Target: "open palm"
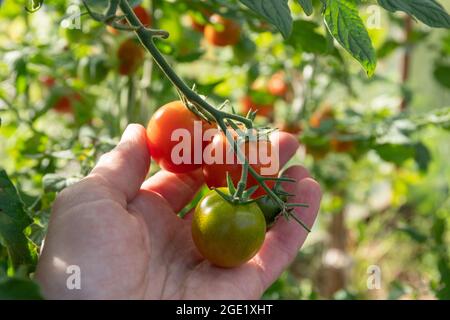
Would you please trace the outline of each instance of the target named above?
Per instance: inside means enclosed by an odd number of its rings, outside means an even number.
[[[37,267],[36,276],[46,298],[122,299],[258,299],[264,291],[280,274],[293,259],[306,237],[306,232],[294,222],[280,219],[268,233],[262,249],[251,261],[240,267],[231,269],[218,268],[203,259],[196,250],[191,237],[189,215],[183,220],[175,214],[190,201],[203,183],[201,171],[177,175],[162,170],[144,182],[151,160],[146,142],[145,129],[139,125],[130,125],[125,132],[119,145],[111,152],[103,156],[90,175],[78,183],[64,190],[58,197],[54,206],[44,247]],[[291,167],[284,173],[298,181],[284,186],[287,191],[296,195],[291,202],[307,202],[310,207],[297,209],[298,216],[311,226],[315,219],[319,206],[321,194],[319,186],[302,167]],[[280,163],[285,163],[295,152],[298,146],[296,139],[288,134],[280,134]],[[68,266],[79,266],[81,283],[80,289],[71,289],[67,286]]]

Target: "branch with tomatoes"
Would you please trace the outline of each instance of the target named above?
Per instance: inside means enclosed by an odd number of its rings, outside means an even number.
[[[291,178],[272,176],[265,176],[258,172],[258,168],[250,164],[246,154],[242,151],[240,145],[252,143],[259,144],[261,139],[268,139],[267,137],[273,130],[254,128],[253,121],[257,112],[250,109],[246,116],[230,113],[223,110],[228,101],[216,108],[203,97],[185,83],[172,68],[158,49],[154,42],[154,38],[166,39],[170,36],[165,30],[153,29],[143,24],[127,0],[111,0],[105,14],[93,12],[87,3],[83,1],[88,12],[92,18],[119,30],[133,31],[141,43],[151,55],[156,63],[178,91],[180,98],[188,113],[181,107],[173,105],[167,109],[173,109],[167,113],[179,113],[185,118],[199,119],[210,125],[215,124],[221,132],[221,137],[233,150],[241,167],[239,179],[236,179],[236,171],[226,173],[227,187],[227,193],[218,188],[213,188],[226,201],[235,205],[249,204],[256,201],[263,201],[277,207],[280,214],[288,218],[292,217],[304,228],[309,231],[309,227],[292,213],[295,207],[306,207],[308,204],[298,203],[287,203],[287,197],[292,196],[281,189],[280,182],[294,182]],[[239,40],[239,26],[221,17],[219,22],[226,28],[233,29]],[[208,32],[212,35],[214,26],[208,26]],[[119,9],[123,12],[122,16],[116,14]],[[169,166],[165,169],[177,171]],[[124,18],[129,23],[123,24]],[[154,144],[153,148],[161,148]]]

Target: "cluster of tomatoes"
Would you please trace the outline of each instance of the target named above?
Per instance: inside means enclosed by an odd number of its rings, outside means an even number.
[[[182,101],[175,101],[160,107],[150,120],[147,129],[148,142],[152,158],[165,170],[180,174],[202,169],[205,182],[210,188],[222,190],[223,193],[227,193],[227,173],[235,186],[239,182],[242,170],[242,164],[238,162],[225,134],[214,128],[213,124],[201,119],[187,108]],[[208,193],[199,203],[195,211],[192,223],[192,233],[194,242],[202,255],[214,264],[223,267],[234,267],[246,262],[257,253],[264,240],[266,229],[275,219],[277,206],[268,200],[264,190],[260,186],[251,197],[258,200],[247,204],[234,204],[227,201],[214,190]],[[174,151],[180,141],[173,141],[173,133],[177,130],[182,130],[190,137],[196,137],[195,128],[200,123],[203,130],[213,129],[212,139],[205,141],[202,136],[190,140],[190,150],[196,150],[187,155],[187,161],[180,163],[174,160]],[[247,158],[254,149],[264,148],[271,151],[271,141],[262,139],[246,141],[238,146]],[[263,175],[263,168],[268,165],[258,161],[249,165],[258,173]],[[257,182],[250,174],[247,181],[247,188],[257,186]],[[203,155],[210,153],[215,160],[212,164],[203,160]],[[199,150],[195,149],[196,139],[201,139]],[[227,156],[229,152],[234,154],[231,162]],[[274,183],[268,181],[267,185],[273,189]],[[231,137],[237,137],[236,131]],[[278,172],[277,166],[277,173],[269,176],[277,176]],[[209,241],[212,237],[216,241]]]

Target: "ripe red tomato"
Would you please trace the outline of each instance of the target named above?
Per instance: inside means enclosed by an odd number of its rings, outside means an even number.
[[[194,114],[184,105],[182,101],[173,101],[159,108],[150,120],[147,129],[147,133],[151,155],[154,160],[165,170],[176,173],[185,173],[200,168],[203,160],[203,149],[207,146],[207,142],[203,140],[203,133],[208,129],[214,128],[211,124],[203,121]],[[186,142],[186,146],[190,147],[190,154],[185,154],[179,149],[182,142]],[[178,141],[177,133],[189,135],[189,141],[184,141],[182,136]],[[201,133],[195,132],[196,121],[200,125]],[[175,132],[181,128],[183,132],[179,131]]]
[[[256,203],[244,204],[232,204],[223,199],[216,191],[210,191],[203,198],[197,206],[194,213],[191,227],[193,240],[197,248],[204,258],[208,260],[214,265],[227,268],[236,267],[243,264],[251,259],[259,250],[264,242],[266,229],[265,218],[261,210]],[[227,193],[227,189],[223,188],[220,191]]]
[[[285,97],[289,90],[289,87],[284,78],[284,77],[283,73],[275,73],[269,80],[267,86],[268,90],[272,95],[280,97]]]
[[[205,26],[204,31],[204,36],[207,41],[211,44],[217,46],[222,47],[230,45],[235,45],[239,41],[241,30],[241,28],[239,24],[232,20],[228,19],[216,14],[211,16],[210,21],[214,24],[209,24]]]
[[[51,77],[53,76],[48,76],[47,75],[40,77],[40,79],[41,83],[45,85],[48,88],[53,88],[56,82],[55,78]]]
[[[144,58],[144,51],[143,47],[132,39],[128,39],[122,42],[118,50],[117,55],[119,62],[119,74],[124,75],[128,75],[132,74],[137,71],[138,68],[143,64]]]
[[[77,101],[81,101],[81,95],[77,93],[71,93],[73,94],[65,95],[59,97],[53,106],[53,108],[56,112],[61,113],[70,114],[74,114],[74,110],[73,103]]]
[[[238,159],[232,148],[227,141],[226,135],[221,132],[215,135],[211,144],[207,146],[204,152],[206,157],[203,164],[203,173],[206,185],[210,188],[227,187],[227,173],[229,174],[235,187],[240,180],[242,171],[242,164],[238,162]],[[274,152],[270,140],[259,140],[257,141],[250,141],[246,142],[240,146],[242,152],[250,162],[250,166],[258,173],[268,177],[277,177],[279,169],[279,164],[277,156]],[[249,172],[246,187],[249,188],[258,184],[254,178]],[[252,196],[254,198],[266,194],[265,190],[260,186]],[[275,185],[274,181],[266,181],[266,184],[271,188]],[[270,174],[266,174],[270,168]]]
[[[132,9],[142,24],[147,27],[151,25],[152,21],[152,19],[150,15],[145,8],[140,5],[137,6]],[[107,31],[114,35],[118,35],[120,30],[108,25],[107,27]],[[126,20],[124,19],[120,21],[120,23],[126,25],[128,24]]]
[[[205,24],[203,24],[197,21],[194,16],[189,15],[189,21],[192,28],[196,31],[203,33],[205,28]]]
[[[140,5],[139,5],[135,7],[134,7],[133,11],[139,19],[142,24],[147,27],[151,25],[152,21],[151,17],[145,8]]]
[[[242,112],[243,114],[247,114],[250,110],[254,110],[252,111],[258,110],[257,115],[265,117],[270,118],[273,116],[274,109],[274,105],[273,102],[265,103],[259,103],[255,101],[254,100],[250,95],[246,95],[241,101],[242,105]]]

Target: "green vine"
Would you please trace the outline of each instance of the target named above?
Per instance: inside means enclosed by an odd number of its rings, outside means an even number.
[[[154,38],[168,39],[169,35],[168,31],[148,28],[142,25],[129,3],[125,0],[110,0],[106,15],[93,12],[89,7],[85,0],[83,0],[86,9],[92,18],[96,20],[110,25],[116,28],[120,24],[117,22],[124,18],[128,21],[129,26],[120,25],[118,29],[134,31],[138,38],[142,44],[152,56],[155,62],[175,87],[186,106],[193,112],[209,122],[214,121],[224,133],[228,132],[227,128],[231,127],[238,133],[238,139],[248,137],[248,131],[254,131],[252,118],[254,118],[255,112],[251,112],[245,117],[232,113],[225,112],[220,108],[215,108],[185,83],[175,72],[157,48],[154,42]],[[262,176],[256,172],[254,168],[248,164],[248,160],[242,152],[231,134],[225,134],[227,140],[236,154],[238,159],[242,164],[243,168],[240,180],[235,188],[229,185],[230,195],[226,195],[217,190],[216,191],[229,202],[236,203],[247,203],[255,200],[248,200],[248,198],[254,190],[246,190],[246,184],[249,173],[266,192],[268,196],[274,200],[281,209],[281,213],[287,218],[291,217],[299,223],[305,230],[310,231],[309,227],[292,213],[294,207],[304,207],[308,205],[297,203],[285,203],[280,197],[280,195],[273,191],[265,182],[270,180],[278,182],[284,181],[289,182],[296,181],[288,178],[270,178]],[[245,126],[246,132],[242,131],[234,121],[238,122]],[[119,7],[123,13],[123,16],[117,16],[116,12]]]

